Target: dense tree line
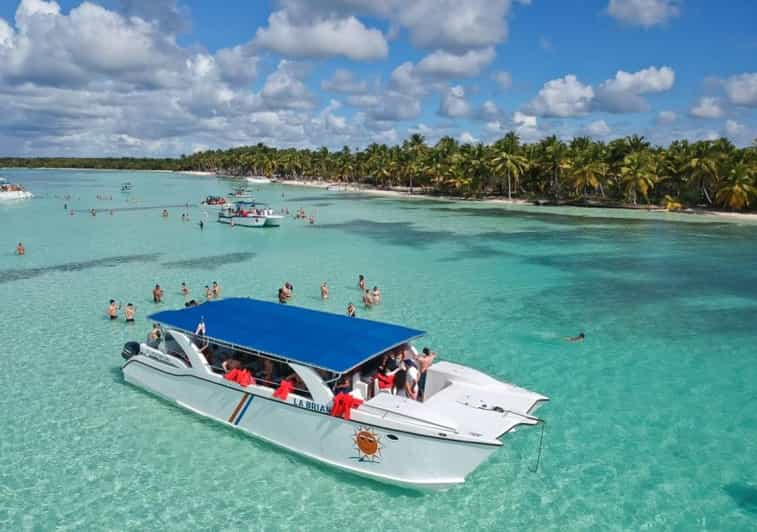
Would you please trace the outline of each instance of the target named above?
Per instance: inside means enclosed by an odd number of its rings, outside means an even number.
[[[749,147],[739,149],[726,139],[693,142],[675,141],[665,148],[653,146],[642,137],[632,136],[605,142],[579,137],[567,142],[551,136],[535,143],[523,144],[514,132],[491,144],[461,144],[451,137],[444,137],[431,147],[420,134],[411,136],[401,145],[372,144],[361,151],[317,149],[277,149],[262,144],[225,150],[210,150],[175,159],[84,159],[62,158],[34,159],[0,159],[0,166],[105,168],[209,171],[233,175],[263,175],[285,179],[310,179],[361,183],[379,187],[410,187],[417,190],[468,197],[499,196],[528,199],[544,199],[557,202],[612,204],[655,204],[674,209],[691,206],[718,207],[739,210],[755,207],[757,196],[757,140]]]

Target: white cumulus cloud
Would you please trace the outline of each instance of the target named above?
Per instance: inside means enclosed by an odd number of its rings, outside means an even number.
[[[675,122],[677,118],[677,114],[672,111],[660,111],[657,116],[657,124],[669,124]]]
[[[586,130],[591,136],[601,137],[606,135],[610,133],[610,129],[607,123],[603,120],[599,120],[591,122],[587,125]]]
[[[757,107],[757,73],[744,73],[744,74],[733,76],[725,80],[723,84],[726,94],[730,102],[737,105],[752,107]]]
[[[621,22],[631,25],[639,26],[647,28],[663,24],[680,14],[679,2],[676,0],[610,0],[607,10],[608,14]]]
[[[499,71],[494,73],[492,77],[497,84],[501,90],[506,90],[512,88],[512,76],[509,72],[505,71]]]
[[[441,78],[450,79],[476,76],[480,74],[481,70],[491,62],[495,56],[495,52],[493,47],[488,47],[482,49],[472,50],[459,54],[438,50],[423,58],[417,65],[417,69],[420,74]]]
[[[319,57],[340,56],[359,61],[385,58],[388,53],[388,44],[380,30],[367,28],[355,16],[320,18],[303,22],[292,20],[286,10],[273,12],[269,17],[268,26],[257,30],[254,43],[287,56],[300,57]]]
[[[724,113],[717,98],[711,97],[703,97],[693,106],[691,108],[689,112],[691,116],[698,118],[713,119],[722,117]]]
[[[570,117],[584,115],[591,111],[591,105],[594,98],[594,92],[591,86],[582,84],[574,75],[567,75],[562,78],[555,79],[547,82],[532,101],[524,107],[524,112],[541,116],[554,117]]]
[[[596,92],[596,102],[598,109],[613,113],[646,112],[651,108],[641,95],[649,93],[658,93],[672,89],[675,79],[675,74],[672,68],[664,66],[659,68],[651,67],[632,73],[619,70],[614,77],[600,84]]]
[[[469,116],[471,112],[471,106],[465,98],[465,92],[463,86],[457,85],[447,89],[442,96],[439,112],[444,116],[455,118],[459,118]]]

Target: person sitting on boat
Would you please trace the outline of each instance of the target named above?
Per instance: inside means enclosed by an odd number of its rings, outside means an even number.
[[[128,323],[132,323],[135,322],[135,314],[136,310],[133,304],[131,303],[127,303],[124,312],[125,321]]]
[[[329,290],[328,286],[326,282],[323,282],[320,287],[321,297],[323,299],[328,299],[329,291]]]
[[[419,374],[417,365],[414,360],[408,358],[404,361],[405,371],[404,396],[414,400],[418,400],[418,390]]]
[[[373,302],[373,304],[379,304],[381,301],[381,293],[378,287],[374,286],[371,294]]]
[[[106,312],[110,320],[114,320],[117,319],[117,315],[118,307],[117,303],[114,299],[110,299],[108,308]]]
[[[160,343],[161,335],[160,329],[158,324],[153,324],[153,328],[148,335],[147,340],[147,345],[156,349]]]
[[[334,389],[334,395],[337,395],[341,393],[345,393],[349,394],[352,390],[352,380],[351,375],[346,375],[342,375],[342,376]]]
[[[347,307],[347,316],[350,317],[356,317],[356,308],[352,302],[350,302]]]
[[[20,241],[16,247],[16,254],[20,256],[26,255],[25,254],[25,248],[21,241]]]
[[[212,290],[214,299],[216,299],[220,298],[221,292],[221,288],[219,284],[215,281],[213,281],[212,286]]]
[[[241,361],[233,358],[230,358],[222,362],[222,367],[227,373],[235,369],[241,369],[242,367]]]
[[[153,299],[155,303],[161,303],[164,293],[162,289],[159,284],[156,284],[154,288],[152,293],[153,295]]]

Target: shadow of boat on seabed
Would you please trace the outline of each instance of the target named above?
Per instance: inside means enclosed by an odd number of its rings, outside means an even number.
[[[724,491],[733,498],[740,508],[752,514],[757,515],[757,485],[752,485],[744,483],[731,483],[724,486]]]

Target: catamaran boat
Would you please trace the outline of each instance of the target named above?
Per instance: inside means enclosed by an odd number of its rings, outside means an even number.
[[[268,178],[264,176],[254,176],[250,177],[246,177],[246,181],[253,184],[270,184],[272,181]]]
[[[284,217],[274,213],[273,209],[265,207],[258,203],[245,201],[239,201],[222,209],[218,215],[218,222],[249,227],[278,227]]]
[[[0,200],[14,200],[29,199],[33,197],[32,193],[28,191],[21,185],[8,183],[5,178],[0,177]]]
[[[415,350],[410,344],[425,332],[405,327],[246,298],[231,298],[182,309],[156,312],[148,318],[161,325],[161,340],[150,343],[129,342],[124,346],[122,371],[125,381],[203,416],[316,461],[383,482],[411,487],[439,489],[462,483],[469,474],[503,445],[501,439],[518,428],[543,422],[532,414],[548,397],[496,379],[469,367],[446,361],[436,362],[427,371],[422,402],[376,389],[371,380],[384,356],[397,350]],[[352,383],[350,395],[340,388],[346,380]]]

